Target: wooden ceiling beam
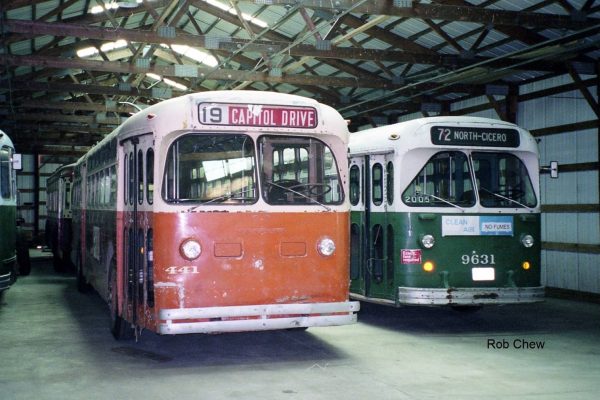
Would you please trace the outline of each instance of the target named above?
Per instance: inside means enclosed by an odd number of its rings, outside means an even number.
[[[354,13],[359,14],[386,15],[405,18],[413,18],[435,20],[470,22],[474,23],[513,26],[522,26],[534,29],[546,29],[550,28],[578,30],[596,24],[600,23],[599,19],[582,16],[575,18],[570,15],[555,15],[547,13],[491,9],[474,6],[468,6],[418,3],[414,1],[406,3],[411,5],[406,7],[394,6],[394,0],[380,0],[378,1],[369,1],[355,8]],[[302,4],[305,8],[326,10],[334,12],[339,12],[354,6],[362,0],[337,0],[333,2],[318,0],[303,0]],[[269,0],[269,4],[276,5],[295,5],[298,0]],[[241,2],[261,3],[265,0],[239,0]]]
[[[323,86],[348,87],[390,88],[394,86],[390,81],[382,79],[376,79],[365,72],[360,76],[350,78],[326,76],[311,76],[299,74],[288,74],[280,76],[271,76],[267,73],[228,69],[220,69],[216,70],[208,67],[202,67],[190,66],[194,71],[195,78],[230,81],[255,81],[275,83],[282,83]],[[179,77],[177,65],[155,65],[147,67],[142,67],[123,62],[113,61],[102,61],[83,59],[69,59],[31,55],[25,56],[6,55],[0,54],[0,62],[10,66],[32,66],[61,69],[79,69],[89,71],[100,71],[124,74],[133,74],[154,73],[162,76],[173,77]]]

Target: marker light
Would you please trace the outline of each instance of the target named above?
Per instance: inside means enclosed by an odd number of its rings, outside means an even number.
[[[336,247],[334,241],[331,239],[326,237],[322,239],[318,242],[317,247],[319,253],[324,256],[331,256],[335,251]]]
[[[522,264],[522,268],[525,270],[529,270],[531,266],[529,262],[528,261],[524,261]]]
[[[433,247],[435,243],[435,239],[432,235],[428,234],[425,234],[421,239],[421,243],[424,248],[429,249]]]
[[[434,263],[430,261],[426,261],[423,265],[423,270],[426,272],[431,272],[433,271],[435,267],[434,268]]]
[[[534,244],[534,240],[532,236],[528,234],[527,234],[523,236],[522,235],[521,241],[522,245],[527,248],[529,248],[533,246]]]
[[[197,258],[201,255],[202,250],[201,246],[199,242],[193,239],[186,239],[180,246],[180,254],[185,258],[191,261]]]

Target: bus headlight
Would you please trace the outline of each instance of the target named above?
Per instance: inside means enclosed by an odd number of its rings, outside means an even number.
[[[429,249],[433,247],[435,243],[435,239],[432,235],[428,234],[421,236],[421,244],[424,248]]]
[[[533,246],[534,244],[534,239],[531,235],[527,234],[525,235],[523,235],[521,239],[521,242],[524,247],[529,248]]]
[[[331,256],[335,251],[336,247],[334,241],[331,239],[326,237],[322,239],[318,242],[317,247],[319,253],[324,256]]]
[[[186,239],[180,246],[180,254],[186,259],[191,261],[197,259],[201,254],[202,250],[201,246],[199,242],[193,239]]]

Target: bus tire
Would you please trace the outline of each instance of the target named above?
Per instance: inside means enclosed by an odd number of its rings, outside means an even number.
[[[117,340],[124,340],[133,338],[134,334],[134,330],[127,321],[120,316],[118,310],[117,279],[116,265],[112,260],[111,265],[108,289],[108,298],[110,313],[110,330],[113,336]]]
[[[31,271],[31,264],[28,247],[19,243],[17,246],[17,262],[19,266],[19,275],[24,276],[28,276]]]
[[[55,272],[60,273],[64,272],[64,267],[62,261],[60,257],[57,253],[53,251],[53,264],[54,270]]]
[[[76,264],[76,278],[77,288],[78,292],[82,293],[86,293],[90,291],[90,286],[87,282],[83,273],[83,268],[81,256],[80,254],[77,255]]]

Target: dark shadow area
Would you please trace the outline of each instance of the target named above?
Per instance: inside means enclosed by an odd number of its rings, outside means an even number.
[[[84,294],[77,292],[75,276],[54,272],[50,262],[43,262],[36,266],[29,285],[32,291],[41,285],[53,284],[57,286],[44,295],[52,303],[59,303],[75,322],[74,340],[84,343],[88,351],[101,363],[116,363],[123,361],[155,366],[166,365],[191,366],[195,367],[245,365],[288,363],[307,363],[309,366],[316,363],[326,363],[347,357],[344,353],[312,333],[310,328],[306,331],[294,330],[214,334],[161,335],[148,331],[143,331],[138,341],[132,340],[118,341],[114,339],[109,329],[109,316],[108,307],[94,290]]]
[[[600,322],[591,309],[587,311],[589,304],[551,298],[547,298],[544,302],[518,305],[486,306],[474,311],[460,311],[447,307],[410,306],[396,307],[385,306],[362,302],[359,317],[359,322],[383,328],[419,335],[440,335],[473,334],[489,335],[513,333],[529,333],[538,334],[548,332],[555,332],[592,329],[600,330]],[[578,312],[573,314],[573,307],[577,307]]]

